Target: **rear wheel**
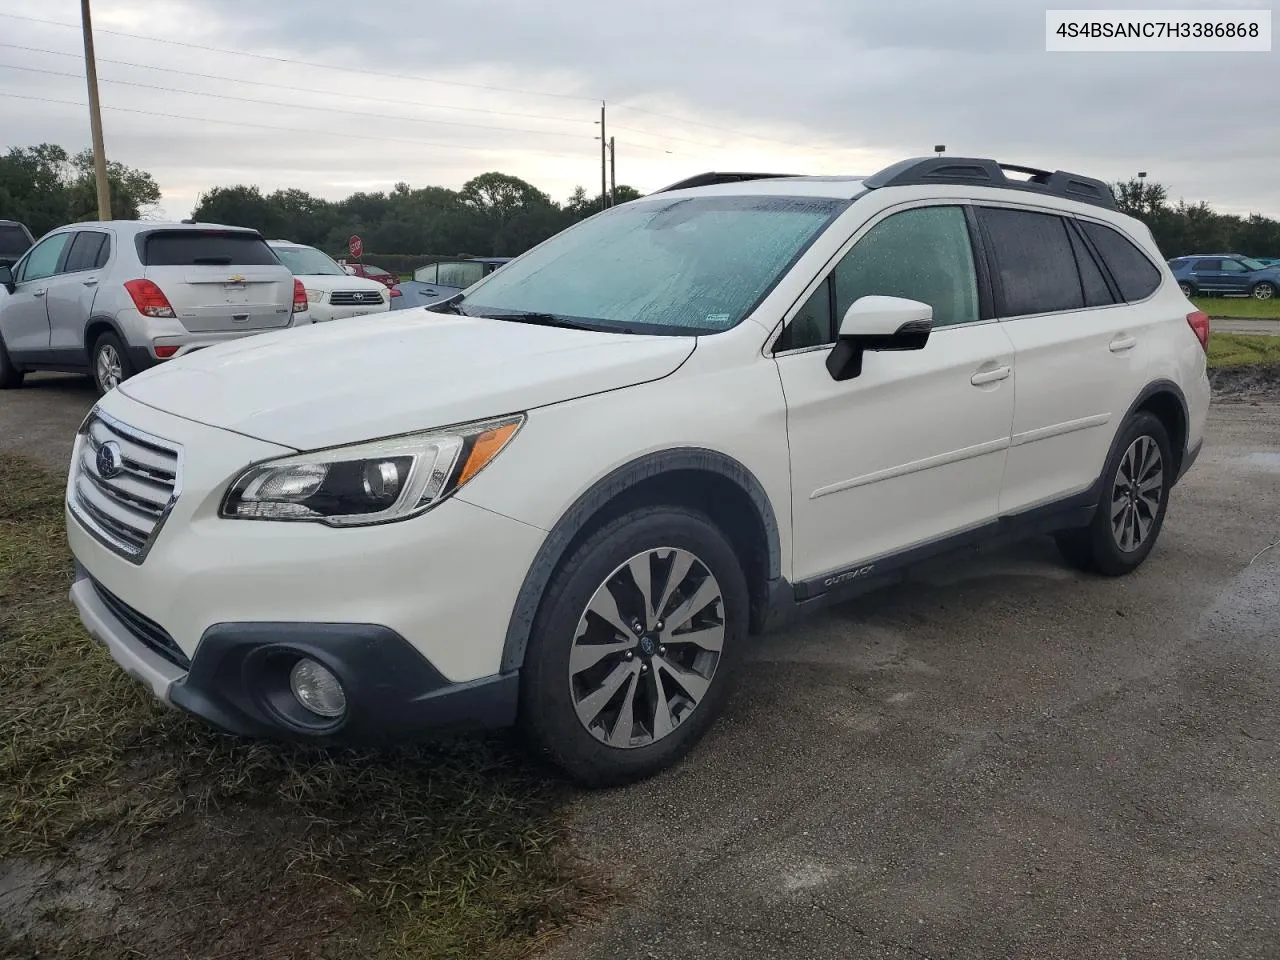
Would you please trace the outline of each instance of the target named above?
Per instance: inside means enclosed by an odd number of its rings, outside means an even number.
[[[135,371],[121,342],[115,334],[109,332],[101,335],[95,343],[92,355],[92,371],[95,384],[100,395],[105,395],[125,380],[134,375]]]
[[[546,593],[533,630],[521,681],[521,726],[538,751],[583,785],[602,786],[640,780],[676,763],[706,732],[722,705],[746,635],[749,601],[745,577],[731,545],[706,516],[679,507],[659,507],[631,512],[594,532],[562,565]]]
[[[0,336],[0,389],[15,389],[22,385],[25,374],[13,365],[3,341]]]
[[[1258,300],[1268,300],[1274,297],[1276,292],[1275,285],[1269,282],[1264,281],[1253,286],[1251,293],[1254,298]]]
[[[1184,296],[1190,298],[1195,295],[1195,290],[1189,283],[1183,282],[1179,282],[1179,287]]]
[[[1167,506],[1168,493],[1174,479],[1172,453],[1167,431],[1161,421],[1151,413],[1143,412],[1132,417],[1121,435],[1104,473],[1105,483],[1093,520],[1088,527],[1059,533],[1056,538],[1060,550],[1068,561],[1083,569],[1109,576],[1124,575],[1137,568],[1149,555],[1160,533]]]

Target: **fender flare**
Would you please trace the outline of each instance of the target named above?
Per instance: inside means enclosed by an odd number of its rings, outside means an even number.
[[[537,612],[550,580],[573,540],[593,516],[607,504],[639,483],[665,473],[688,470],[717,474],[736,484],[750,499],[764,528],[767,550],[766,578],[773,584],[781,579],[781,553],[779,529],[772,504],[762,485],[750,470],[732,457],[706,448],[687,447],[664,450],[644,455],[621,466],[599,480],[573,503],[551,529],[527,571],[512,611],[503,647],[500,673],[516,672],[521,667]]]

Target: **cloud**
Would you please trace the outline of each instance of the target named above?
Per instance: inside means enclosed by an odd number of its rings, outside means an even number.
[[[605,9],[592,0],[533,5],[523,0],[440,0],[428,6],[412,0],[274,0],[170,0],[164,4],[116,1],[96,15],[108,148],[113,158],[151,170],[162,185],[167,213],[184,216],[202,189],[231,182],[253,182],[269,189],[294,185],[328,197],[405,182],[456,186],[485,169],[514,173],[561,199],[579,184],[596,191],[599,181],[598,100],[609,100],[609,130],[617,139],[619,179],[646,191],[699,170],[736,168],[862,173],[945,142],[950,152],[1069,169],[1115,181],[1143,169],[1179,196],[1238,212],[1256,210],[1280,217],[1280,184],[1274,173],[1280,130],[1266,119],[1276,68],[1269,54],[1052,54],[1044,52],[1044,8],[1019,0],[918,0],[854,5],[835,0],[616,0]],[[51,140],[78,149],[89,140],[83,107],[0,97],[0,130],[7,145]],[[78,31],[0,17],[0,42],[63,52],[64,56],[0,47],[0,64],[78,74]],[[83,103],[83,79],[0,68],[0,92]],[[258,54],[248,57],[130,39],[109,29]],[[78,4],[49,0],[37,16],[76,24]],[[1209,0],[1129,2],[1128,7],[1213,7]],[[1231,0],[1230,8],[1266,6],[1255,0]]]

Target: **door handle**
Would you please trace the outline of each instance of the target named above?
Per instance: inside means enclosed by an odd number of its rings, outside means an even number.
[[[1136,345],[1137,341],[1133,336],[1127,335],[1121,335],[1113,339],[1109,345],[1110,352],[1119,353],[1132,349]]]
[[[45,296],[47,292],[47,289],[37,289],[32,292],[34,297],[41,298]]]
[[[83,286],[89,287],[96,286],[99,282],[97,278],[89,278],[83,281]]]
[[[1007,379],[1011,374],[1011,367],[1008,365],[1003,365],[993,369],[980,371],[974,374],[971,378],[971,384],[977,386],[981,386]]]

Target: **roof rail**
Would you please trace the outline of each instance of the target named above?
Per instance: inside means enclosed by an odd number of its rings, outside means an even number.
[[[892,186],[952,184],[1022,190],[1057,196],[1116,210],[1115,197],[1109,185],[1103,181],[1060,170],[1052,172],[1013,164],[1003,164],[991,159],[944,157],[910,158],[887,167],[863,181],[863,186],[870,189]],[[1011,179],[1005,175],[1005,171],[1027,174],[1029,179]]]
[[[728,183],[765,179],[785,178],[799,176],[795,174],[730,172],[709,172],[686,178],[654,192],[658,193]]]

